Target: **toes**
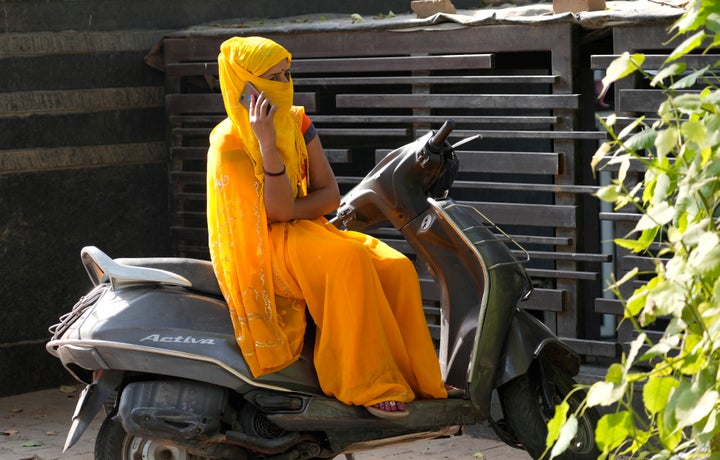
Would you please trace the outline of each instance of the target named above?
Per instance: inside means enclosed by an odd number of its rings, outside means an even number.
[[[399,411],[403,411],[407,409],[405,403],[400,402],[390,400],[392,401],[384,401],[374,405],[377,408],[386,411],[390,412]]]

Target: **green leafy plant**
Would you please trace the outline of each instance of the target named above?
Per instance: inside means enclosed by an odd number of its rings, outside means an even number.
[[[645,55],[624,53],[610,65],[603,80],[605,88],[617,80],[639,73],[647,79],[652,87],[664,89],[668,97],[657,109],[658,119],[651,123],[641,116],[620,129],[615,114],[601,121],[609,137],[592,158],[594,170],[611,164],[618,169],[617,179],[596,193],[600,199],[614,204],[616,209],[636,208],[641,216],[631,234],[615,240],[616,244],[633,252],[652,257],[655,262],[655,271],[644,275],[650,279],[627,299],[622,297],[619,287],[641,274],[636,268],[610,287],[625,305],[624,321],[630,321],[639,333],[619,362],[609,366],[605,379],[590,386],[581,411],[588,407],[603,406],[607,408],[596,429],[596,441],[603,458],[622,456],[658,459],[720,458],[720,96],[712,66],[689,70],[681,59],[690,52],[706,52],[720,44],[720,0],[693,0],[671,29],[682,41],[669,56],[660,71],[653,74],[642,70]],[[574,435],[573,424],[578,414],[569,414],[560,407],[548,425],[548,458],[556,457]],[[644,331],[660,317],[667,321],[660,339],[652,340]],[[644,165],[644,175],[637,177],[630,173],[633,162]]]

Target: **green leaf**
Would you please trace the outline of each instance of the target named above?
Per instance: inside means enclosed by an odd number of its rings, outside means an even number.
[[[45,445],[42,443],[44,442],[31,440],[29,441],[23,442],[21,445],[21,447],[36,447]]]
[[[706,27],[710,30],[716,33],[720,33],[720,14],[712,12],[708,15],[706,21]]]
[[[652,202],[653,206],[658,206],[666,199],[671,185],[671,181],[669,176],[665,173],[661,173],[657,176],[655,186],[653,192]]]
[[[625,373],[629,372],[635,361],[640,349],[644,344],[647,337],[645,333],[641,333],[631,342],[624,368]]]
[[[638,240],[617,238],[613,240],[615,244],[621,247],[632,251],[633,252],[638,253],[647,250],[648,245]]]
[[[682,89],[689,88],[693,87],[696,83],[698,78],[706,73],[710,66],[707,66],[703,68],[695,71],[679,80],[671,85],[669,89]]]
[[[622,383],[625,377],[624,370],[623,366],[618,363],[612,363],[608,368],[605,379],[606,381],[614,384],[618,384]]]
[[[706,34],[704,30],[702,30],[697,32],[693,35],[685,40],[679,45],[677,46],[666,60],[666,62],[671,62],[693,51],[697,47],[702,45],[703,40],[706,38]]]
[[[551,460],[564,453],[577,433],[578,427],[578,419],[573,415],[571,415],[562,427],[557,441],[552,449],[550,458]]]
[[[664,410],[673,391],[677,388],[679,384],[675,378],[667,376],[668,377],[651,378],[646,382],[643,388],[643,402],[646,408],[650,413],[652,415]]]
[[[625,52],[613,61],[608,67],[605,75],[602,80],[604,91],[608,88],[610,84],[627,76],[638,70],[643,64],[645,59],[645,55],[639,53],[631,55],[627,52]]]
[[[615,202],[619,195],[619,186],[615,185],[608,185],[599,189],[595,194],[600,200],[607,202],[611,202],[611,203]]]
[[[686,64],[681,62],[679,63],[674,63],[664,67],[657,73],[651,81],[650,86],[655,87],[659,83],[663,82],[667,77],[678,75],[683,73],[686,69]]]
[[[665,201],[663,201],[649,208],[646,214],[644,214],[635,226],[634,231],[641,231],[664,225],[670,222],[673,218],[675,214],[675,208]]]
[[[621,445],[630,435],[633,429],[632,416],[628,411],[621,411],[616,413],[606,414],[599,419],[596,429],[596,442],[598,446],[603,452],[607,452]]]
[[[674,418],[669,410],[667,409],[659,415],[663,415],[656,417],[656,421],[658,430],[658,434],[663,446],[670,451],[674,451],[683,439],[683,434],[682,430],[678,430]],[[670,459],[670,456],[666,454],[666,458]]]
[[[704,121],[708,135],[705,146],[709,147],[713,147],[720,143],[720,115],[712,114],[705,117]]]
[[[648,304],[652,305],[653,310],[649,312],[654,316],[677,315],[679,316],[685,303],[684,290],[679,284],[671,282],[659,282],[649,291]]]
[[[600,406],[608,406],[614,404],[622,398],[627,384],[625,377],[623,366],[618,363],[612,363],[608,368],[605,380],[596,382],[591,385],[587,392],[586,400],[589,407]]]
[[[594,171],[599,163],[611,150],[611,144],[608,142],[603,142],[599,148],[596,151],[592,158],[591,163],[591,167]]]
[[[640,236],[637,240],[640,244],[644,245],[646,249],[654,242],[659,231],[659,227],[654,227],[650,229],[643,230]]]
[[[698,94],[681,94],[673,99],[673,103],[675,107],[679,110],[684,113],[691,114],[700,111],[702,106],[702,97]]]
[[[716,274],[720,273],[720,238],[715,232],[704,232],[698,239],[698,244],[690,253],[688,259],[688,265],[696,270],[697,273],[704,275]]]
[[[633,317],[638,315],[642,311],[646,304],[647,298],[647,286],[643,286],[638,288],[628,300],[625,307],[625,317]]]
[[[689,385],[680,384],[676,391],[676,398],[675,415],[677,419],[679,427],[691,426],[705,418],[710,412],[719,398],[718,391],[712,390],[700,394],[697,389]]]
[[[654,145],[657,134],[657,131],[653,129],[645,129],[630,137],[625,143],[626,149],[633,151],[642,150],[646,150],[651,149]]]
[[[552,419],[547,424],[548,431],[546,439],[546,444],[548,447],[554,444],[560,435],[563,425],[567,422],[567,417],[570,407],[566,401],[563,402],[555,407],[555,412]]]
[[[702,0],[694,0],[690,2],[685,11],[672,27],[673,29],[677,29],[679,33],[684,33],[698,28],[702,20],[701,14],[702,8]]]
[[[697,120],[693,120],[683,123],[681,126],[681,133],[686,137],[687,141],[693,142],[702,147],[706,144],[707,136],[707,131],[705,126],[703,122]]]
[[[658,160],[661,161],[672,151],[678,146],[679,135],[677,129],[674,127],[670,127],[664,130],[659,131],[654,143]]]

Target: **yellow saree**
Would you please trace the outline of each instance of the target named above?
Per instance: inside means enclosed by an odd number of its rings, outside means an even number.
[[[317,327],[314,361],[323,392],[348,404],[369,405],[388,400],[408,402],[415,398],[446,398],[438,363],[423,313],[417,275],[411,261],[375,238],[355,232],[341,232],[322,218],[268,224],[263,199],[264,179],[261,156],[248,120],[248,113],[238,100],[246,81],[250,81],[261,91],[265,91],[279,107],[274,119],[278,147],[298,197],[308,193],[308,154],[301,130],[303,108],[292,106],[292,83],[273,82],[256,77],[283,59],[292,59],[288,52],[272,41],[256,37],[236,38],[223,43],[219,58],[220,80],[228,117],[212,131],[207,167],[207,209],[210,253],[217,278],[228,305],[238,344],[252,372],[256,377],[279,370],[297,359],[303,344],[306,306]]]

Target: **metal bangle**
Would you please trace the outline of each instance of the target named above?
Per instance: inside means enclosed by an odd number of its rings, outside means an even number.
[[[284,164],[283,165],[282,170],[278,172],[272,173],[274,172],[270,172],[263,168],[264,174],[271,177],[280,176],[286,173],[286,168]]]

